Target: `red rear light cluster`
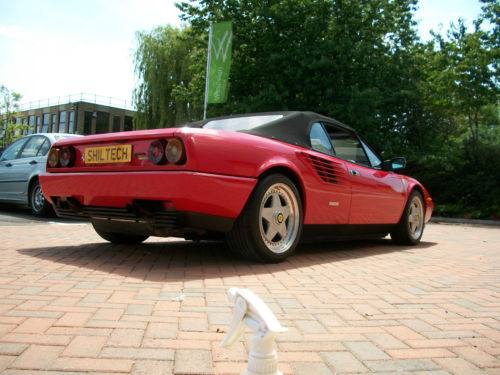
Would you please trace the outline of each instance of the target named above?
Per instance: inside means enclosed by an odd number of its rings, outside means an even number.
[[[181,165],[185,163],[187,159],[186,154],[186,150],[184,144],[180,138],[174,138],[170,139],[159,139],[152,141],[149,145],[147,154],[150,162],[155,165],[164,165],[166,164]],[[76,148],[72,146],[68,146],[60,147],[56,146],[51,148],[48,155],[47,164],[49,168],[69,168],[74,166],[77,158]]]
[[[182,141],[178,138],[174,138],[167,141],[162,139],[153,141],[150,145],[148,151],[148,155],[149,159],[153,164],[158,165],[162,165],[167,163],[179,165],[186,163],[186,153],[184,145]]]
[[[165,153],[165,147],[167,143],[165,140],[161,139],[160,140],[156,140],[151,143],[148,150],[148,156],[150,161],[154,164],[158,165],[162,165],[166,163],[167,159]]]
[[[74,165],[76,158],[76,152],[73,146],[68,146],[61,148],[52,148],[49,153],[47,161],[49,167],[54,168],[61,167],[66,168],[71,167]]]

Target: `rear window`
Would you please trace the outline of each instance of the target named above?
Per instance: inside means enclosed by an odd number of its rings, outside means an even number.
[[[223,119],[213,120],[206,123],[202,128],[208,129],[225,130],[236,131],[249,130],[263,125],[282,118],[284,115],[263,115],[259,116],[239,117]]]
[[[53,134],[54,137],[56,141],[60,139],[67,138],[76,137],[80,135],[66,134]]]

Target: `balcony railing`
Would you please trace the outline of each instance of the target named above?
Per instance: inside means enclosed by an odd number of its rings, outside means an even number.
[[[65,104],[79,102],[86,102],[129,110],[134,111],[135,107],[132,101],[125,100],[116,98],[86,93],[81,93],[79,94],[69,95],[27,102],[20,105],[20,110],[22,111]]]

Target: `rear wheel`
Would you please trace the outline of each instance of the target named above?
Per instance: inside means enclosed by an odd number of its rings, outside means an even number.
[[[419,243],[423,234],[425,224],[424,209],[424,205],[422,195],[417,191],[413,191],[410,195],[401,218],[399,222],[391,233],[391,238],[395,243],[405,245],[415,245]]]
[[[282,175],[274,174],[266,177],[256,187],[240,216],[236,221],[231,232],[226,237],[231,250],[247,258],[267,262],[277,262],[282,261],[292,254],[298,244],[302,228],[302,206],[300,196],[296,187],[290,179]]]
[[[128,234],[117,232],[110,232],[102,230],[92,222],[95,232],[102,238],[112,243],[117,244],[138,244],[146,240],[150,236],[144,235],[136,235]]]
[[[47,216],[52,212],[52,208],[49,202],[45,198],[42,192],[42,190],[39,182],[37,178],[31,185],[29,193],[29,204],[32,212],[34,216],[41,217]]]

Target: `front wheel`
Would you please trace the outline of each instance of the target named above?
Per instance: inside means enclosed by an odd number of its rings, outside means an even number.
[[[403,245],[415,245],[419,243],[423,234],[424,226],[425,226],[424,205],[422,195],[417,191],[413,191],[410,195],[401,218],[399,222],[391,233],[391,238],[395,243]]]
[[[41,187],[37,178],[31,185],[29,193],[29,204],[33,215],[38,217],[42,217],[47,216],[52,212],[52,208],[50,204],[43,195]]]
[[[294,183],[285,175],[273,174],[266,177],[259,183],[233,227],[232,231],[227,234],[227,241],[232,251],[238,253],[246,258],[267,262],[278,262],[282,261],[292,254],[299,242],[302,228],[302,207],[300,195]]]
[[[94,229],[99,236],[105,240],[110,242],[114,244],[138,244],[146,240],[150,236],[144,235],[135,235],[116,232],[103,231],[96,225],[92,222]]]

